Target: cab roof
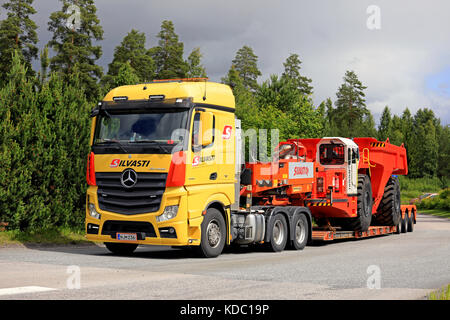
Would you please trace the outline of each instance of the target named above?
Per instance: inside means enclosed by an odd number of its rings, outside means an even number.
[[[129,101],[144,100],[149,100],[150,96],[164,96],[164,99],[192,98],[194,103],[198,103],[222,106],[235,109],[235,103],[234,96],[231,89],[228,85],[208,81],[205,79],[171,79],[167,80],[157,80],[150,83],[122,86],[113,89],[107,94],[103,100],[107,102],[114,101],[114,98],[125,98]]]

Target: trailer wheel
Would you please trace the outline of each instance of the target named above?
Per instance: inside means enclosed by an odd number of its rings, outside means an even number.
[[[413,212],[411,212],[410,215],[410,217],[408,217],[407,228],[407,232],[413,232],[414,230],[414,221]]]
[[[357,217],[355,218],[348,219],[349,225],[348,223],[349,228],[355,231],[367,231],[370,225],[372,217],[372,208],[373,204],[371,184],[369,177],[367,175],[360,174],[358,177],[358,182],[357,213]]]
[[[379,205],[377,212],[375,216],[375,221],[377,225],[391,226],[395,226],[401,223],[401,209],[400,192],[400,188],[399,181],[397,177],[390,177],[390,178],[384,190],[383,197]]]
[[[225,245],[226,239],[226,227],[224,219],[220,211],[214,208],[209,208],[207,211],[203,221],[201,225],[201,242],[198,251],[201,256],[206,258],[210,258],[219,256],[222,252]]]
[[[408,212],[406,211],[404,216],[405,217],[401,218],[401,233],[405,233],[407,232],[408,218]]]
[[[395,234],[401,234],[403,229],[402,224],[402,220],[400,220],[399,224],[395,227],[397,227],[396,230]]]
[[[303,250],[307,243],[309,235],[308,222],[306,216],[302,214],[298,215],[296,215],[293,220],[293,240],[290,241],[290,247],[296,250]]]
[[[283,251],[286,246],[288,238],[288,230],[286,220],[282,214],[278,213],[272,218],[271,222],[268,227],[268,230],[271,230],[270,237],[270,242],[267,244],[272,251],[277,252]]]
[[[138,246],[138,244],[122,243],[112,243],[106,242],[104,243],[107,249],[114,254],[119,255],[131,255],[135,250]]]

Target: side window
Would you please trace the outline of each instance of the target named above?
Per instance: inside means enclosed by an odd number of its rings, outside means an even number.
[[[196,149],[193,151],[198,151],[197,149],[199,146],[199,142],[200,124],[200,113],[196,112],[194,116],[193,128],[192,135],[192,145],[193,149]]]
[[[215,138],[215,116],[213,116],[212,127],[212,141],[210,144],[206,145],[202,145],[202,139],[201,135],[205,133],[200,132],[202,131],[201,126],[202,126],[201,121],[201,112],[196,112],[194,116],[193,124],[192,137],[192,149],[195,153],[203,149],[213,146]]]
[[[356,164],[356,163],[359,158],[359,153],[357,148],[353,149],[352,150],[352,154],[353,152],[352,159],[352,163],[355,164]]]

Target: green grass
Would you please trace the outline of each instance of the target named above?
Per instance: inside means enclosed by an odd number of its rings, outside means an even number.
[[[63,227],[33,231],[27,231],[23,232],[18,230],[0,231],[0,246],[36,244],[47,245],[49,244],[58,245],[91,243],[84,238],[84,230],[82,229]]]
[[[420,178],[414,179],[408,178],[404,176],[399,176],[400,185],[401,193],[401,204],[409,204],[410,199],[416,198],[425,193],[437,193],[442,190],[443,185],[441,181],[437,178]]]
[[[418,213],[427,214],[442,217],[446,218],[450,218],[450,211],[448,211],[441,209],[418,209]]]
[[[442,289],[435,291],[429,294],[428,299],[431,300],[450,300],[450,284],[446,286],[448,287],[443,287]]]

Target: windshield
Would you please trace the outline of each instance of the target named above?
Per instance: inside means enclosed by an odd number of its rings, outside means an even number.
[[[323,165],[340,165],[344,164],[345,160],[345,150],[344,145],[340,144],[322,144],[319,149],[320,155],[320,163]]]
[[[127,112],[126,114],[116,113],[112,111],[99,115],[94,142],[94,145],[117,142],[124,144],[139,143],[156,143],[175,144],[179,143],[182,138],[178,135],[172,135],[178,129],[185,129],[187,121],[188,111],[184,110],[168,111],[166,110],[162,111],[152,110],[152,112],[147,111]]]

